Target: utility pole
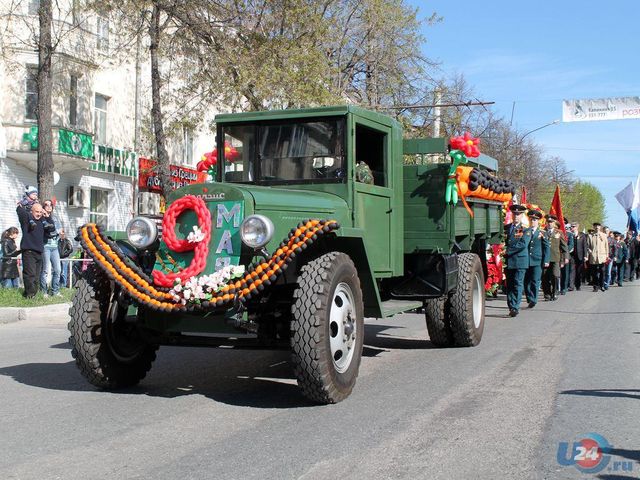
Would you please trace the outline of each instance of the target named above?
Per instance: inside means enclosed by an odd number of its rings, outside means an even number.
[[[434,118],[433,137],[436,138],[440,137],[441,125],[441,95],[442,97],[441,90],[438,88],[434,90]]]

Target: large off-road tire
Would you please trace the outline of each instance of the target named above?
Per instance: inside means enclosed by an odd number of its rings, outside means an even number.
[[[442,297],[425,301],[424,306],[427,329],[431,343],[440,347],[450,347],[454,345],[453,333],[451,328],[449,315],[448,312],[449,306],[446,298]]]
[[[320,403],[336,403],[348,397],[355,385],[361,360],[364,335],[364,310],[360,283],[355,265],[345,253],[332,252],[323,255],[303,266],[298,278],[298,286],[294,292],[294,302],[292,308],[291,334],[292,359],[296,377],[304,395],[312,401]]]
[[[475,253],[465,253],[458,256],[459,266],[457,288],[449,297],[449,319],[455,345],[461,347],[475,346],[479,344],[483,334],[485,314],[485,293],[484,286],[485,282],[481,260]]]
[[[120,306],[115,298],[110,281],[100,270],[92,265],[77,281],[76,290],[69,313],[71,318],[67,326],[71,334],[69,339],[72,349],[72,355],[83,376],[92,384],[103,389],[118,389],[135,385],[144,378],[156,357],[157,345],[146,343],[140,336],[135,324],[126,321],[126,307]]]

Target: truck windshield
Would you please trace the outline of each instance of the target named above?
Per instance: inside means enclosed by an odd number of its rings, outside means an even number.
[[[313,120],[304,122],[289,122],[231,125],[225,125],[222,131],[225,142],[224,151],[223,175],[226,182],[256,183],[263,184],[294,183],[318,183],[343,182],[346,176],[346,167],[344,159],[344,119]]]

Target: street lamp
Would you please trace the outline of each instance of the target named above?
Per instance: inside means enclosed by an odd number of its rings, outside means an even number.
[[[516,163],[519,163],[521,158],[523,147],[523,142],[524,138],[530,134],[547,127],[559,123],[561,120],[557,119],[549,123],[543,125],[527,132],[523,135],[518,140],[516,135],[515,153]],[[522,172],[525,173],[527,172]]]
[[[557,119],[556,120],[541,126],[530,131],[526,133],[520,138],[520,142],[528,135],[532,133],[552,125],[558,124],[560,121],[561,120]]]

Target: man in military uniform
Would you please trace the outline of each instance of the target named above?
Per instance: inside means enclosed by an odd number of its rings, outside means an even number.
[[[514,317],[518,315],[524,286],[524,279],[525,273],[529,265],[529,260],[528,249],[531,238],[531,230],[522,224],[522,214],[526,211],[526,207],[522,205],[514,204],[509,208],[513,212],[514,218],[513,223],[506,226],[506,258],[507,302],[510,316]]]
[[[529,265],[526,271],[524,283],[525,283],[525,293],[529,308],[534,308],[537,303],[537,297],[541,281],[543,268],[549,266],[549,241],[544,231],[539,228],[539,221],[542,217],[542,213],[537,210],[529,210],[528,214],[531,224],[531,238],[528,249],[529,259]]]
[[[561,231],[557,230],[558,221],[556,217],[548,214],[547,219],[548,226],[547,231],[547,236],[550,245],[549,266],[545,268],[543,276],[543,290],[545,300],[556,301],[560,282],[561,266],[568,262],[568,253],[567,244]]]

